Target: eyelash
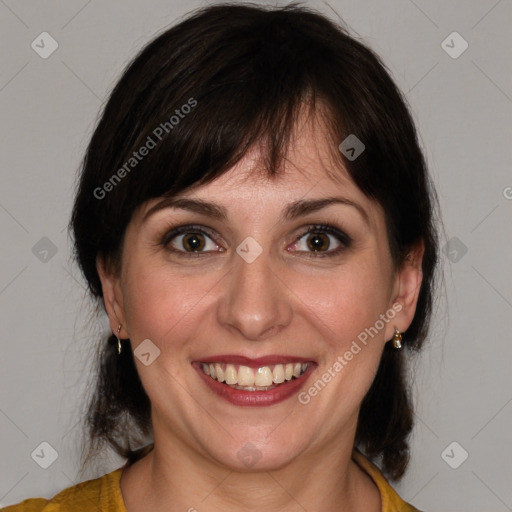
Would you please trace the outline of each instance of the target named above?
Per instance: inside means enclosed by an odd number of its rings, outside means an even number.
[[[337,248],[326,252],[320,251],[313,251],[309,253],[311,257],[315,258],[320,257],[333,257],[338,255],[352,244],[352,239],[349,235],[330,225],[312,225],[295,237],[294,243],[298,241],[308,234],[316,234],[320,233],[333,235],[337,238],[341,245]],[[185,225],[174,228],[167,232],[161,239],[160,244],[168,250],[183,257],[201,257],[210,251],[200,251],[188,252],[169,247],[170,242],[177,236],[189,233],[198,233],[206,235],[216,243],[215,236],[212,231],[202,226],[196,225]],[[301,253],[306,251],[297,251]]]

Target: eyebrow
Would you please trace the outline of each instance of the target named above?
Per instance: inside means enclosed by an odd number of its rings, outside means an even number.
[[[169,197],[164,199],[152,207],[144,216],[142,222],[146,221],[148,217],[161,210],[167,208],[172,208],[181,209],[208,216],[221,221],[226,221],[228,216],[227,208],[219,205],[199,199]],[[282,214],[282,219],[290,221],[302,216],[313,213],[333,204],[341,204],[355,208],[363,218],[366,223],[370,223],[369,216],[362,206],[348,199],[341,197],[327,197],[327,198],[304,200],[306,199],[299,200],[288,205]]]

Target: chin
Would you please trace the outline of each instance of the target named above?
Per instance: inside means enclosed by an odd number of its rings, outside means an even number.
[[[208,447],[211,457],[221,464],[233,471],[240,472],[258,472],[276,470],[286,466],[295,459],[300,450],[289,442],[289,435],[285,440],[276,435],[272,439],[268,438],[266,439],[259,433],[259,441],[248,435],[232,439],[229,442],[217,447],[212,446],[210,437]]]

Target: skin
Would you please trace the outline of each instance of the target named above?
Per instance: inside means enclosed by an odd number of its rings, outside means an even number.
[[[133,349],[148,338],[160,349],[160,356],[148,367],[135,358],[140,377],[152,404],[154,450],[123,472],[120,487],[128,512],[147,510],[250,511],[380,511],[380,495],[372,480],[351,458],[360,405],[374,378],[385,343],[392,338],[395,330],[406,331],[414,316],[421,279],[422,246],[415,248],[399,270],[394,267],[386,234],[384,214],[379,204],[366,197],[333,158],[327,130],[315,116],[299,121],[282,174],[272,180],[263,176],[260,148],[255,147],[235,166],[212,183],[186,190],[180,197],[206,200],[226,207],[228,218],[223,222],[202,214],[174,208],[161,209],[143,221],[144,215],[161,199],[152,199],[136,210],[125,234],[120,273],[111,272],[108,263],[97,259],[106,308],[113,333],[121,323],[120,338],[130,338]],[[218,397],[203,382],[190,362],[216,354],[236,354],[251,357],[278,354],[309,358],[319,364],[302,390],[306,389],[350,348],[352,341],[398,302],[402,309],[306,406],[298,402],[297,395],[268,407],[238,407]],[[205,233],[202,257],[187,257],[183,236],[177,236],[165,247],[158,242],[171,227],[193,223],[211,229],[216,238]],[[326,198],[340,196],[360,206],[367,218],[354,206],[337,203],[291,221],[278,220],[286,205],[300,199]],[[348,247],[331,235],[321,235],[321,250],[327,252],[342,247],[340,254],[321,258],[307,244],[315,233],[296,238],[314,224],[329,224],[348,234],[353,240]],[[237,254],[236,247],[249,235],[264,249],[256,260],[249,264]],[[250,442],[261,456],[249,469],[236,454]],[[168,249],[182,250],[182,257]]]

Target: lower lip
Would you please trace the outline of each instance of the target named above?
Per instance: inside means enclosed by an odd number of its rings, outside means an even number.
[[[238,406],[269,406],[281,402],[297,393],[307,380],[314,368],[314,365],[310,364],[304,373],[298,378],[287,381],[269,390],[263,391],[246,391],[233,388],[212,378],[204,373],[200,367],[200,363],[193,363],[194,367],[200,376],[213,392],[227,401]]]

